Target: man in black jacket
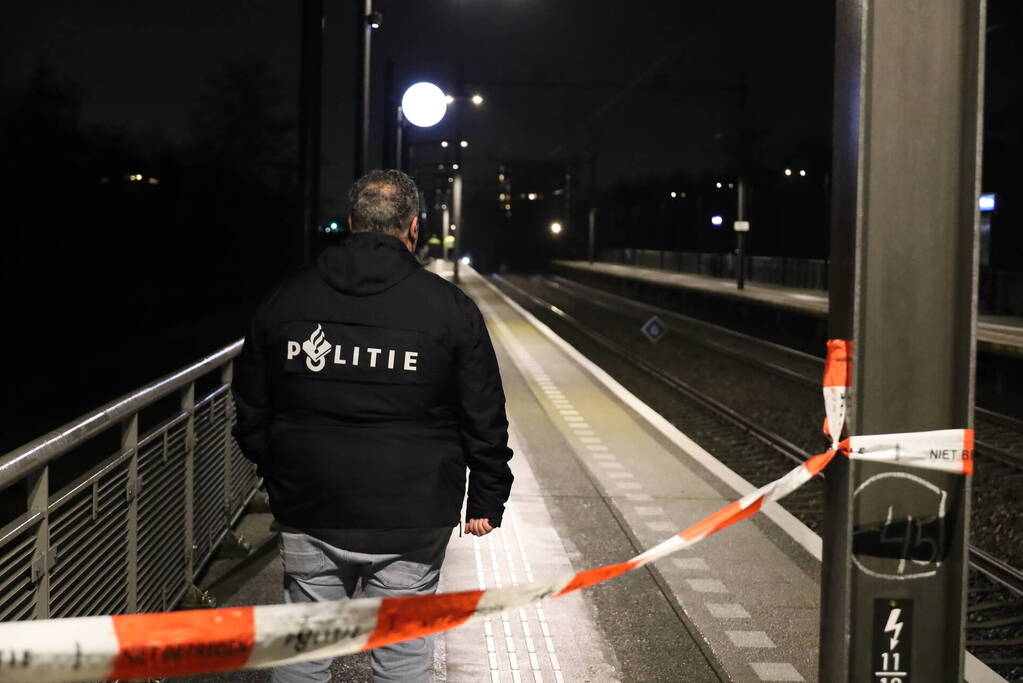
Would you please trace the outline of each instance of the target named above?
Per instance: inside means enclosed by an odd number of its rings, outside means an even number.
[[[503,389],[493,348],[479,309],[460,289],[421,267],[412,255],[418,235],[418,191],[410,176],[391,170],[371,172],[356,182],[351,191],[350,231],[339,245],[328,247],[314,264],[283,282],[258,309],[236,366],[233,389],[239,418],[234,433],[245,456],[256,463],[269,493],[272,510],[280,525],[286,602],[350,599],[360,579],[367,597],[434,592],[451,528],[458,523],[469,468],[465,531],[480,536],[499,526],[512,481]],[[429,681],[433,642],[421,639],[371,651],[375,681]],[[329,681],[330,659],[275,668],[275,681]]]

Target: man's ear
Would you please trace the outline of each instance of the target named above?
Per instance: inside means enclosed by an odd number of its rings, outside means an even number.
[[[348,215],[347,220],[347,224],[350,232],[352,229],[352,219],[351,215]]]
[[[419,216],[413,216],[410,226],[410,235],[413,241],[417,240],[419,229]]]

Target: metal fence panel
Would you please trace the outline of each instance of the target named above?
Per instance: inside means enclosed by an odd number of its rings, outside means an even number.
[[[117,400],[0,458],[0,490],[10,497],[20,481],[27,484],[26,510],[0,530],[0,621],[46,616],[63,617],[172,609],[213,554],[215,546],[238,517],[259,483],[254,466],[245,460],[230,433],[236,417],[230,392],[231,362],[241,349],[241,340],[203,360]],[[56,493],[49,492],[49,465],[110,428],[122,426],[122,447]],[[182,396],[181,412],[139,436],[138,414],[177,390]],[[220,384],[193,407],[195,380],[220,372]]]

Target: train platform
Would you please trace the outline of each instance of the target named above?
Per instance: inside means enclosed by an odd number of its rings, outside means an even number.
[[[679,288],[785,310],[818,318],[826,318],[828,314],[828,293],[817,289],[806,289],[747,281],[743,290],[738,289],[734,279],[613,263],[570,260],[557,260],[554,264],[565,271],[666,287]],[[1011,355],[1023,355],[1023,318],[982,315],[978,319],[977,340],[978,350]]]
[[[506,389],[516,481],[503,527],[482,539],[453,533],[441,581],[441,591],[471,590],[527,582],[629,559],[753,489],[471,270],[462,284],[483,310],[497,352]],[[437,681],[811,681],[816,679],[819,538],[779,506],[753,520],[745,521],[668,558],[592,588],[455,629],[438,637]],[[280,602],[281,567],[268,514],[249,514],[242,520],[242,530],[258,549],[240,570],[224,571],[214,564],[203,585],[223,606]],[[365,654],[335,660],[335,680],[368,680]],[[190,678],[194,680],[268,680],[266,671]]]
[[[482,539],[453,532],[441,579],[441,591],[486,589],[533,581],[624,561],[754,489],[482,277],[469,270],[461,283],[483,311],[495,346],[506,391],[515,482],[503,526]],[[788,512],[773,503],[757,515],[653,564],[582,591],[467,624],[437,636],[434,680],[439,682],[712,681],[817,681],[821,539]],[[221,560],[213,564],[202,585],[223,606],[280,603],[282,572],[271,515],[255,510],[242,519],[239,531],[251,540],[256,550],[244,561]],[[333,681],[370,681],[367,653],[335,659]],[[188,677],[188,681],[267,681],[266,670]],[[1003,680],[970,656],[966,680],[985,683]]]

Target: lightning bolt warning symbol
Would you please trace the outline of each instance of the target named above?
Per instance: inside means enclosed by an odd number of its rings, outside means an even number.
[[[890,650],[895,650],[898,644],[900,635],[903,627],[903,623],[900,619],[902,610],[899,608],[893,608],[890,613],[884,631],[886,633],[890,632],[893,634],[890,640]]]

